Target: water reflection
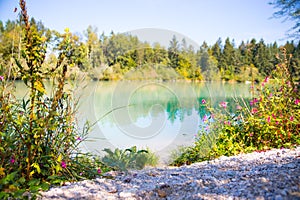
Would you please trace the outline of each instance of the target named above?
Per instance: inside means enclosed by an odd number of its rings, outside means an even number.
[[[135,145],[142,147],[149,147],[164,157],[173,149],[180,145],[188,145],[192,144],[201,124],[201,119],[206,113],[201,101],[205,99],[216,107],[220,101],[230,101],[235,96],[249,97],[249,86],[242,84],[202,83],[170,82],[94,82],[88,88],[90,91],[93,87],[93,94],[90,101],[85,101],[85,105],[81,108],[86,111],[93,105],[94,118],[89,120],[94,120],[102,118],[97,124],[90,136],[96,138],[97,142],[86,142],[86,148],[90,151],[95,151],[106,147],[115,148],[113,147],[126,148]],[[106,115],[110,110],[117,109],[112,112]],[[91,113],[86,116],[91,117]]]
[[[88,119],[91,123],[97,122],[89,136],[89,141],[84,142],[82,149],[94,153],[101,153],[103,148],[127,148],[135,145],[139,147],[148,147],[157,152],[165,161],[171,150],[181,145],[188,145],[192,144],[201,124],[201,119],[206,113],[202,102],[202,98],[216,107],[220,101],[231,101],[233,97],[249,97],[249,85],[241,84],[224,84],[219,82],[211,83],[162,82],[88,82],[85,89],[78,91],[81,97],[78,116],[80,124],[83,125],[84,121]],[[22,83],[17,82],[17,96],[22,97],[26,91]]]

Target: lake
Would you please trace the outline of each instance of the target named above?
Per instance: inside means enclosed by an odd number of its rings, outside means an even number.
[[[201,124],[201,118],[206,113],[201,105],[201,100],[205,99],[216,106],[221,101],[228,101],[233,97],[240,97],[248,98],[250,95],[250,84],[232,84],[219,82],[205,83],[176,82],[136,81],[127,81],[101,82],[93,81],[79,84],[79,88],[75,90],[80,99],[80,106],[78,112],[79,123],[81,127],[86,119],[95,124],[88,136],[88,140],[83,142],[82,149],[87,152],[91,152],[97,154],[102,154],[103,148],[128,148],[135,145],[140,148],[144,148],[148,147],[159,155],[162,162],[166,162],[171,152],[183,145],[192,145]],[[24,96],[25,87],[22,82],[17,82],[17,96]]]

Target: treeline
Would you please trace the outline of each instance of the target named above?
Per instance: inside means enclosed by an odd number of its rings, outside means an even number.
[[[277,56],[279,52],[279,47],[276,42],[269,44],[265,44],[264,40],[256,41],[254,38],[249,41],[243,41],[237,46],[231,38],[226,38],[224,42],[219,38],[211,47],[204,41],[200,48],[196,49],[192,46],[187,44],[185,38],[180,41],[175,36],[171,39],[167,48],[158,43],[152,44],[145,42],[141,42],[138,37],[127,34],[122,34],[111,32],[108,36],[103,33],[99,35],[96,28],[89,26],[82,34],[74,33],[70,33],[70,45],[68,48],[68,57],[73,60],[76,65],[71,67],[67,75],[71,78],[84,75],[96,80],[106,80],[129,79],[133,80],[148,79],[173,80],[177,79],[213,81],[214,80],[232,80],[240,82],[249,81],[253,80],[258,81],[264,77],[269,75],[278,63]],[[3,74],[8,67],[15,68],[15,63],[13,57],[21,58],[23,46],[21,42],[22,33],[21,28],[22,24],[18,20],[14,21],[8,21],[4,23],[0,20],[0,73]],[[41,23],[32,18],[30,22],[35,31],[47,41],[47,48],[48,52],[46,61],[41,67],[41,71],[54,68],[57,62],[56,57],[56,50],[60,49],[60,45],[64,35],[47,28]],[[287,41],[284,46],[289,56],[289,66],[293,75],[297,81],[300,79],[300,42],[296,43]],[[12,74],[17,78],[23,78],[16,74]]]

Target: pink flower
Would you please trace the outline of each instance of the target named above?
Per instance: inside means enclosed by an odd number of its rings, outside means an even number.
[[[295,102],[296,106],[297,105],[300,103],[300,99],[296,99]]]
[[[289,121],[291,121],[295,120],[294,119],[293,115],[292,117],[291,115],[289,119],[291,120]]]
[[[220,106],[224,108],[224,110],[227,106],[227,103],[229,102],[225,102],[223,100],[220,104]]]
[[[0,80],[3,81],[4,79],[4,77],[2,76],[0,76]]]
[[[61,164],[62,168],[66,168],[67,167],[66,162],[62,161]]]
[[[203,122],[206,122],[208,119],[206,115],[204,115],[203,120],[202,118]]]
[[[271,117],[269,116],[268,115],[267,122],[270,123]]]
[[[226,125],[229,125],[230,127],[231,122],[229,121],[224,121],[225,126]]]
[[[239,105],[237,105],[236,108],[237,110],[241,110],[243,108]]]
[[[269,81],[269,76],[267,76],[264,80],[263,82],[266,83]]]
[[[204,99],[203,98],[201,102],[203,103],[201,104],[206,104],[206,100]]]
[[[82,139],[79,135],[76,139],[76,140],[81,141]]]
[[[207,132],[209,130],[209,126],[206,126],[205,129]]]
[[[10,163],[13,164],[15,163],[15,160],[13,156],[10,160]]]
[[[258,109],[256,108],[252,108],[251,113],[254,114],[258,112]]]
[[[256,103],[258,102],[257,98],[254,98],[254,99],[250,101],[250,105],[252,106]]]
[[[102,172],[100,168],[98,168],[97,171],[98,174],[101,174]]]
[[[253,133],[250,133],[249,136],[252,137],[253,135]]]

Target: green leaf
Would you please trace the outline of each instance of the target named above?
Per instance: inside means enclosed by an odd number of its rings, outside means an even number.
[[[40,186],[42,190],[47,191],[45,190],[49,190],[50,186],[50,184],[46,182],[43,182]]]
[[[41,172],[41,170],[38,163],[34,163],[30,166],[34,167],[37,171],[39,175]]]

